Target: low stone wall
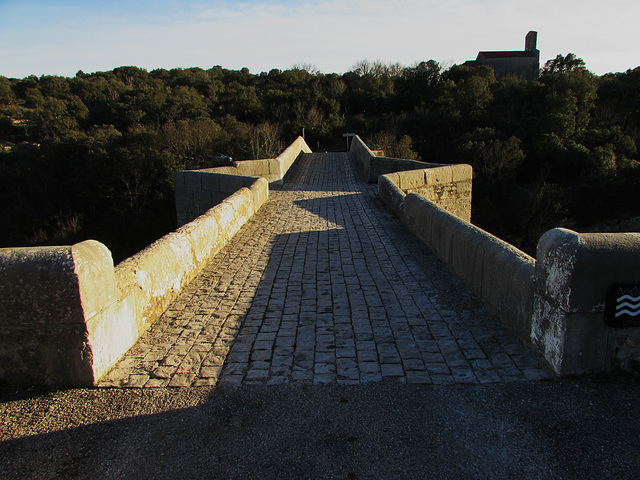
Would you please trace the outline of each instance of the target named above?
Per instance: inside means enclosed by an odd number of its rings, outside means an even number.
[[[423,165],[423,169],[403,171],[378,176],[378,187],[379,195],[383,198],[387,195],[396,196],[394,209],[401,209],[401,204],[405,195],[413,193],[423,196],[445,210],[462,219],[469,222],[471,217],[472,187],[473,172],[471,166],[466,164],[448,165],[427,164],[427,169]]]
[[[185,225],[206,212],[214,206],[219,204],[225,199],[242,188],[249,188],[258,199],[258,203],[265,201],[258,195],[264,190],[260,188],[256,189],[256,179],[262,177],[250,177],[209,172],[205,170],[199,171],[181,171],[174,174],[176,213],[178,226]]]
[[[523,340],[539,350],[554,371],[561,375],[591,373],[623,369],[640,370],[640,233],[580,234],[564,229],[553,229],[540,238],[535,259],[500,239],[469,223],[471,211],[470,194],[471,171],[469,166],[453,165],[381,175],[378,180],[378,194],[385,203],[503,322]],[[604,320],[611,312],[612,292],[614,286],[619,292],[634,291],[631,324],[611,325]]]
[[[199,170],[199,172],[204,172],[253,177],[261,177],[266,179],[271,184],[282,184],[283,179],[289,169],[301,153],[311,153],[311,150],[302,137],[298,137],[277,157],[273,159],[243,160],[234,162],[235,166],[228,166]]]
[[[369,183],[377,183],[379,176],[384,174],[402,171],[421,169],[437,166],[441,166],[441,164],[431,164],[415,160],[408,160],[391,158],[378,156],[377,153],[369,149],[367,145],[356,135],[351,143],[350,152],[358,162],[364,174],[365,180]]]
[[[388,207],[442,259],[465,284],[507,325],[523,340],[529,341],[531,324],[532,305],[531,296],[534,274],[534,259],[509,244],[471,224],[472,167],[466,164],[448,165],[428,164],[429,168],[424,168],[379,175],[378,180],[378,194]]]
[[[513,331],[523,340],[529,342],[532,316],[532,297],[535,263],[534,259],[507,243],[449,212],[422,196],[415,194],[408,194],[404,200],[405,222],[464,283]]]
[[[115,269],[116,282],[122,297],[133,295],[135,307],[136,330],[141,333],[147,330],[160,316],[179,293],[200,271],[231,239],[246,221],[251,218],[268,197],[268,183],[264,178],[255,179],[251,189],[244,186],[199,217],[160,239],[135,255],[121,262]]]
[[[94,384],[135,342],[159,317],[179,293],[260,207],[268,195],[268,181],[255,178],[249,188],[243,187],[193,221],[160,239],[142,251],[114,267],[110,251],[98,241],[87,241],[72,246],[0,249],[0,382],[63,386],[89,386]]]
[[[200,215],[240,188],[250,186],[256,178],[261,177],[265,179],[271,184],[281,184],[287,172],[301,153],[310,153],[311,151],[302,137],[299,137],[275,159],[249,160],[237,161],[234,166],[228,166],[197,170],[176,172],[174,178],[177,220],[178,225],[183,225]]]
[[[519,338],[537,348],[557,374],[561,375],[591,373],[623,369],[640,369],[640,326],[611,327],[605,321],[605,308],[608,292],[612,285],[640,285],[640,233],[594,234],[580,234],[564,229],[555,229],[546,233],[539,241],[536,259],[441,207],[434,202],[416,193],[405,194],[392,180],[393,175],[382,175],[379,180],[379,196],[407,225]]]

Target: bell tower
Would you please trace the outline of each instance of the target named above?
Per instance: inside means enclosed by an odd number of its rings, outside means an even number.
[[[537,47],[537,32],[535,31],[529,31],[527,35],[526,34],[525,47],[525,51],[535,51]]]

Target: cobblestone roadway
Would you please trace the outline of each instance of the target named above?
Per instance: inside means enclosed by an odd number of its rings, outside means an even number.
[[[468,292],[377,200],[374,187],[365,185],[349,153],[306,154],[297,162],[285,187],[271,191],[269,201],[190,285],[102,382],[102,386],[154,387],[224,384],[280,383],[289,382],[356,384],[390,379],[411,383],[482,383],[547,378],[540,362]]]

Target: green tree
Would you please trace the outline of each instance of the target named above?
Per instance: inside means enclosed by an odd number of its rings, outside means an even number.
[[[376,133],[365,141],[373,150],[382,150],[386,157],[403,159],[420,160],[420,158],[417,153],[413,150],[411,137],[407,135],[402,135],[398,138],[391,131],[385,130]]]
[[[565,56],[559,54],[553,59],[546,62],[542,72],[543,74],[566,73],[572,71],[585,70],[586,68],[584,60],[577,57],[574,53],[569,53]]]
[[[525,155],[521,149],[521,141],[514,136],[503,138],[492,128],[477,128],[463,139],[460,150],[464,163],[470,163],[474,169],[474,176],[481,184],[482,188],[491,189],[499,183],[505,183],[513,182],[516,178],[519,168],[525,159]]]

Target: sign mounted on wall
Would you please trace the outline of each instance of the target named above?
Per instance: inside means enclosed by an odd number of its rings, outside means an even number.
[[[607,325],[614,327],[627,327],[640,326],[640,284],[628,284],[626,285],[614,285],[609,288],[607,295],[605,307],[605,321]]]

